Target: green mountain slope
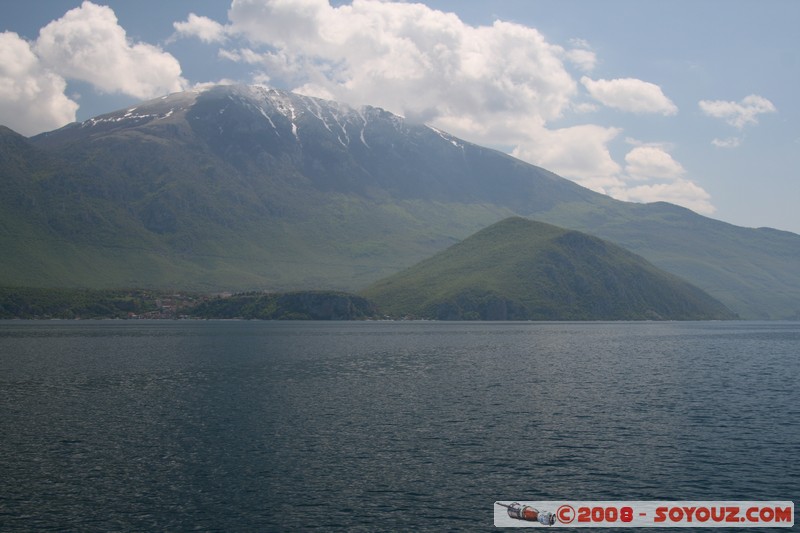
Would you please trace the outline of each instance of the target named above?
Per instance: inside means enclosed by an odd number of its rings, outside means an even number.
[[[132,287],[217,291],[325,289],[357,290],[428,257],[499,220],[518,215],[597,235],[634,251],[658,266],[703,288],[745,318],[800,318],[800,236],[786,232],[735,227],[668,204],[631,204],[597,194],[545,170],[372,107],[354,109],[340,104],[260,87],[220,87],[166,96],[28,139],[0,127],[0,286],[109,288]]]
[[[495,320],[552,320],[729,319],[735,316],[722,305],[701,290],[655,267],[643,259],[617,246],[590,235],[515,217],[496,223],[413,267],[380,281],[363,291],[363,295],[376,303],[381,312],[396,316],[452,320],[472,319]]]

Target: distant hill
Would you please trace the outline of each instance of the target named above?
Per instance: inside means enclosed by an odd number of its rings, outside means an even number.
[[[410,266],[500,220],[517,215],[590,233],[618,244],[706,290],[744,318],[800,318],[800,235],[775,230],[739,228],[669,204],[639,204],[620,202],[591,191],[540,168],[373,107],[358,108],[258,86],[221,86],[169,95],[27,139],[3,127],[0,134],[0,286],[107,288],[131,287],[205,292],[262,290],[281,291],[317,289],[356,290]]]
[[[363,295],[376,303],[383,314],[445,320],[699,320],[736,318],[729,310],[702,290],[658,269],[642,258],[613,244],[587,234],[515,217],[498,222],[418,264],[375,284],[363,291]]]
[[[169,319],[186,318],[221,319],[299,320],[360,320],[378,317],[377,310],[372,303],[356,295],[333,291],[303,291],[284,293],[252,293],[223,296],[213,296],[191,293],[175,293],[168,291],[141,290],[53,289],[0,287],[0,319],[60,319],[125,318]]]
[[[229,319],[235,318],[269,320],[363,320],[377,317],[377,310],[371,302],[356,295],[332,291],[301,291],[284,293],[253,293],[208,299],[187,312],[194,318]]]
[[[183,310],[193,307],[201,297],[200,295],[184,294],[175,294],[164,291],[140,290],[52,289],[0,287],[0,319],[81,319],[104,318],[177,318],[184,314]]]

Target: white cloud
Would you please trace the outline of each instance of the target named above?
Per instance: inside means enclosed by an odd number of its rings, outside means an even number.
[[[130,42],[111,8],[84,1],[81,6],[71,10],[42,28],[36,41],[29,43],[13,33],[5,32],[0,40],[0,121],[19,131],[28,135],[59,127],[74,120],[78,104],[65,94],[68,79],[87,82],[100,92],[121,93],[143,99],[182,90],[189,85],[181,76],[180,64],[172,55],[153,45]]]
[[[597,111],[599,107],[595,104],[588,102],[576,102],[571,105],[570,109],[575,113],[580,114],[584,114],[593,112]]]
[[[742,139],[738,137],[733,137],[726,139],[720,139],[716,138],[711,141],[712,145],[721,148],[735,148],[741,145]]]
[[[765,98],[754,94],[746,97],[738,102],[718,100],[703,100],[699,102],[699,106],[703,113],[711,117],[723,119],[730,125],[740,129],[749,124],[757,124],[758,120],[758,115],[768,113],[775,113],[777,110],[773,103]]]
[[[223,78],[216,81],[203,82],[197,83],[192,86],[192,90],[201,91],[222,85],[235,85],[240,82],[226,78]]]
[[[66,80],[45,68],[33,52],[28,42],[12,32],[0,33],[0,123],[24,135],[32,135],[42,131],[54,129],[75,120],[78,104],[64,95]]]
[[[686,170],[667,150],[667,145],[659,143],[648,144],[628,139],[629,143],[636,145],[625,156],[625,172],[619,176],[620,184],[609,189],[607,193],[615,198],[626,201],[643,202],[665,201],[686,207],[702,214],[709,215],[715,211],[710,194],[694,182],[685,177]]]
[[[149,98],[183,89],[188,85],[181,75],[180,64],[172,55],[150,44],[130,42],[111,8],[84,1],[80,7],[68,11],[64,16],[41,29],[33,50],[44,64],[64,78],[87,81],[100,91],[111,93],[122,93],[139,98]]]
[[[587,50],[591,50],[592,48],[591,44],[586,39],[578,38],[573,38],[568,41],[573,47]]]
[[[281,79],[297,79],[307,75],[312,75],[317,67],[309,60],[303,56],[297,56],[281,50],[273,51],[259,52],[247,47],[235,49],[221,49],[218,53],[221,58],[240,63],[258,66],[263,70],[252,77],[267,80],[274,78]],[[312,96],[323,97],[311,90],[308,95]],[[317,74],[316,79],[323,74]],[[295,91],[300,92],[296,86]]]
[[[649,203],[648,202],[664,201],[683,206],[705,215],[713,214],[716,210],[711,201],[710,195],[703,189],[691,181],[683,179],[679,179],[665,183],[659,183],[620,188],[611,191],[611,195],[620,200]]]
[[[195,37],[206,43],[223,42],[226,38],[226,31],[224,26],[216,21],[207,17],[197,15],[191,12],[186,21],[172,23],[178,37]]]
[[[672,157],[668,152],[658,146],[644,145],[635,148],[628,152],[625,157],[626,164],[625,171],[630,178],[636,180],[667,179],[676,179],[682,177],[685,173],[685,169],[676,161]]]
[[[600,192],[604,192],[609,185],[619,184],[617,176],[622,168],[612,159],[606,145],[619,134],[620,130],[616,128],[607,128],[595,125],[581,125],[572,127],[553,130],[542,129],[539,134],[532,137],[535,141],[522,144],[515,149],[512,155],[524,160],[531,161],[560,175],[571,179]]]
[[[573,42],[579,47],[566,51],[565,56],[569,61],[585,72],[590,72],[596,66],[597,60],[595,52],[591,50],[586,42],[584,41]]]
[[[592,97],[606,106],[634,113],[655,113],[667,116],[676,114],[678,110],[677,106],[668,98],[664,94],[658,85],[633,78],[623,78],[608,80],[603,79],[593,80],[585,76],[581,78],[581,82]]]
[[[456,15],[440,12],[421,4],[382,2],[363,0],[334,8],[323,0],[270,1],[235,0],[229,12],[230,30],[246,37],[251,42],[250,53],[242,49],[227,52],[227,57],[252,64],[259,59],[269,78],[286,81],[305,94],[330,97],[353,104],[370,103],[407,116],[424,117],[438,127],[477,142],[514,143],[527,137],[526,131],[560,117],[568,110],[578,87],[563,63],[569,55],[564,48],[548,43],[537,30],[516,24],[499,21],[490,26],[472,26],[464,23]],[[572,59],[589,65],[589,54],[572,54]]]
[[[583,125],[551,131],[543,129],[536,137],[537,142],[517,147],[512,155],[541,165],[588,188],[624,201],[641,202],[665,201],[677,204],[707,215],[715,211],[710,195],[700,186],[685,177],[686,169],[668,153],[668,145],[661,143],[642,143],[628,138],[628,143],[636,145],[626,154],[624,169],[611,158],[607,145],[617,137],[621,130],[593,125]]]

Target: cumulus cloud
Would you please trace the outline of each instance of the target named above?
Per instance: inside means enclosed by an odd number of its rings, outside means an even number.
[[[188,85],[182,77],[180,64],[172,55],[155,46],[145,43],[134,43],[129,40],[111,8],[84,1],[80,7],[68,11],[64,16],[42,28],[33,49],[43,63],[64,78],[84,81],[89,83],[102,92],[127,94],[139,98],[151,98],[165,93],[179,91]]]
[[[18,131],[29,135],[56,128],[75,120],[78,104],[65,94],[69,79],[87,82],[100,92],[124,94],[143,99],[182,90],[189,85],[181,76],[180,64],[172,55],[155,46],[145,43],[136,43],[129,40],[111,8],[84,1],[81,6],[66,12],[64,16],[43,27],[35,41],[29,42],[10,32],[3,33],[0,42],[0,121]]]
[[[628,152],[625,157],[626,166],[625,170],[628,176],[635,180],[666,179],[676,179],[682,177],[685,173],[685,169],[678,162],[674,160],[670,154],[663,149],[657,146],[648,146],[646,145],[637,147]]]
[[[269,77],[282,78],[304,94],[329,97],[355,104],[371,103],[408,116],[425,116],[439,127],[478,142],[517,143],[520,129],[527,130],[559,117],[568,109],[578,86],[565,67],[565,60],[576,61],[588,67],[593,61],[593,54],[586,49],[579,54],[549,43],[536,29],[501,21],[489,26],[472,26],[464,23],[455,15],[435,10],[421,4],[382,2],[363,0],[336,7],[323,0],[270,1],[235,0],[229,10],[230,30],[247,38],[253,46],[227,52],[227,57],[252,64],[260,59]]]
[[[775,113],[777,110],[773,103],[767,99],[758,95],[753,94],[745,97],[741,101],[737,102],[720,100],[703,100],[699,102],[699,106],[703,113],[711,117],[723,119],[729,124],[739,129],[743,129],[747,124],[757,124],[758,120],[758,115],[769,113]]]
[[[711,198],[708,193],[694,182],[683,179],[678,179],[670,182],[651,184],[622,188],[612,191],[612,195],[618,199],[622,200],[645,203],[659,201],[665,201],[686,207],[702,214],[709,215],[714,213],[716,209],[711,202]]]
[[[560,175],[571,179],[600,192],[606,192],[609,186],[622,184],[617,177],[622,168],[612,159],[607,146],[621,131],[616,128],[608,128],[595,125],[582,125],[552,130],[541,129],[534,142],[523,143],[515,149],[512,155],[521,159],[532,161]]]
[[[644,144],[632,141],[636,146],[626,154],[624,173],[619,176],[620,184],[610,187],[607,193],[620,200],[639,202],[665,201],[686,207],[702,214],[709,215],[715,212],[715,208],[711,202],[711,195],[692,180],[686,178],[686,169],[672,157],[664,144]]]
[[[597,58],[595,53],[591,48],[590,44],[586,41],[581,39],[573,39],[569,42],[575,47],[573,49],[566,51],[565,57],[580,69],[586,72],[593,70],[597,62]]]
[[[66,81],[62,77],[46,68],[32,51],[29,43],[13,32],[0,33],[0,123],[24,135],[32,135],[42,131],[54,129],[74,120],[79,104],[65,96]]]
[[[593,80],[585,76],[580,79],[582,84],[594,99],[609,107],[635,113],[653,113],[667,116],[674,115],[678,112],[677,106],[668,98],[664,94],[661,88],[655,84],[632,78],[623,78],[608,80],[603,79]]]
[[[176,37],[195,37],[206,43],[221,42],[225,41],[226,37],[226,31],[224,26],[216,21],[207,17],[197,15],[191,12],[186,21],[173,23],[176,33]]]

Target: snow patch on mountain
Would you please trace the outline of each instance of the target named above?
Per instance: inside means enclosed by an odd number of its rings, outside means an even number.
[[[463,152],[464,146],[459,140],[459,139],[447,133],[436,128],[431,126],[426,126],[431,130],[441,137],[443,139],[447,141],[454,146],[460,148]]]
[[[276,118],[277,114],[288,120],[293,135],[299,140],[301,130],[314,122],[329,132],[344,147],[349,147],[356,134],[363,145],[369,148],[369,144],[366,139],[365,132],[369,122],[365,107],[355,109],[345,104],[284,91],[261,85],[250,85],[246,86],[228,86],[223,89],[229,92],[229,97],[238,101],[262,115],[278,133],[280,129]],[[402,122],[401,118],[397,117],[398,121]]]
[[[145,102],[138,105],[124,110],[102,115],[85,120],[79,126],[85,128],[107,125],[141,124],[153,120],[161,120],[169,118],[177,113],[186,111],[194,104],[198,93],[193,91],[175,93]]]

